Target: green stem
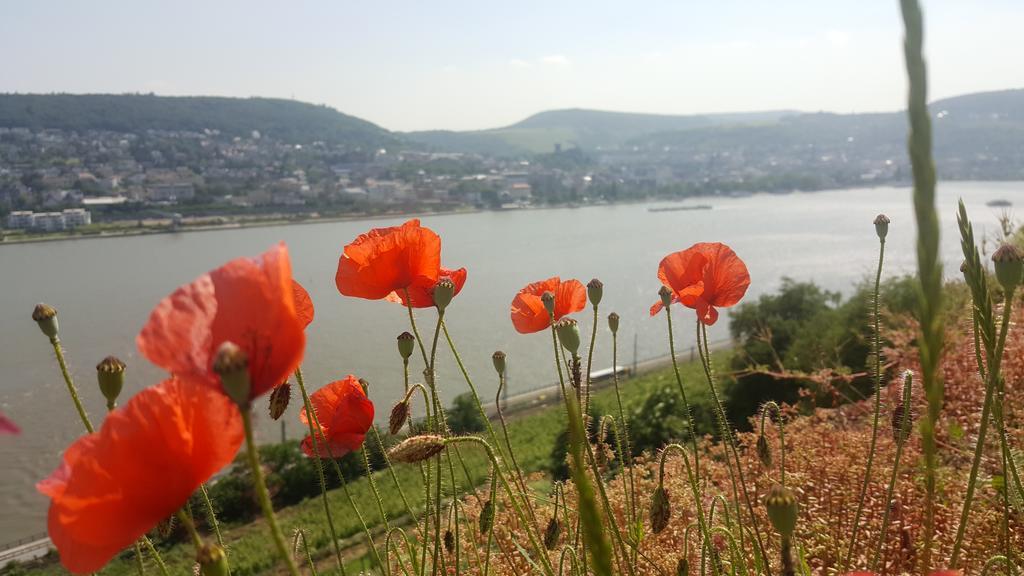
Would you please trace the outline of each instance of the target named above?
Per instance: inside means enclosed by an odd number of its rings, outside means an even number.
[[[52,336],[50,341],[55,353],[59,366],[61,372],[69,393],[78,413],[80,418],[88,433],[93,433],[94,429],[92,424],[79,397],[78,392],[68,369],[61,344],[60,339],[56,336]]]
[[[748,511],[759,553],[765,561],[764,567],[767,574],[771,576],[771,572],[756,516],[748,490],[739,456],[737,443],[727,419],[723,405],[714,384],[714,379],[711,367],[711,360],[706,328],[704,324],[698,321],[697,324],[699,329],[698,346],[701,351],[701,357],[717,414],[726,439],[726,456],[728,460],[728,450],[731,446],[736,471]],[[743,542],[743,524],[739,513],[736,521],[740,531],[740,541]]]
[[[384,507],[383,500],[377,487],[374,477],[374,472],[370,463],[367,451],[367,445],[365,439],[360,450],[368,481],[377,504],[378,510],[380,514],[386,530],[390,529],[389,521]]]
[[[686,470],[688,482],[697,511],[697,524],[702,536],[702,548],[711,544],[711,532],[709,523],[705,517],[703,505],[703,497],[700,490],[698,477],[687,456],[686,449],[680,444],[675,443],[666,445],[662,450],[659,460],[659,486],[663,486],[665,471],[665,464],[669,453],[674,451],[679,453],[683,459]],[[713,573],[717,575],[718,571],[713,562]]]
[[[784,488],[786,484],[786,470],[785,461],[786,451],[784,429],[784,424],[781,410],[777,403],[768,400],[762,408],[760,423],[760,433],[763,438],[764,435],[765,423],[767,415],[770,411],[775,414],[777,421],[777,427],[779,435],[780,445],[780,483]]]
[[[884,502],[888,503],[892,502],[896,481],[899,471],[899,467],[903,449],[910,434],[912,389],[912,375],[908,372],[904,381],[902,400],[903,411],[896,441],[896,451]],[[878,565],[887,535],[890,518],[890,505],[884,505],[883,522],[875,548],[874,555],[870,567],[874,571]]]
[[[683,402],[683,406],[687,416],[687,420],[688,430],[694,454],[694,460],[693,464],[695,473],[698,478],[700,477],[700,465],[697,440],[697,432],[690,407],[687,400],[684,386],[677,361],[674,340],[674,331],[672,321],[671,306],[666,306],[665,309],[667,321],[670,353],[675,379]]]
[[[153,557],[160,571],[162,576],[169,576],[169,571],[161,556],[151,541],[148,537],[143,537],[142,542]]]
[[[591,386],[591,378],[593,357],[596,341],[598,318],[598,305],[594,304],[593,308],[592,329],[590,341],[588,348],[586,373],[584,379],[584,383],[580,383],[584,391],[583,395],[582,414],[589,414]]]
[[[321,490],[322,501],[339,569],[343,575],[346,574],[344,563],[336,530],[327,494],[326,480],[320,455],[319,444],[318,425],[315,420],[316,417],[307,390],[305,386],[301,368],[297,368],[295,372],[296,380],[302,395],[304,406],[307,416],[307,422],[313,448],[315,467],[317,471]]]
[[[254,486],[258,500],[268,524],[273,542],[280,556],[284,560],[289,572],[293,576],[299,576],[299,571],[289,550],[274,513],[272,504],[270,500],[254,439],[250,408],[246,407],[240,407],[245,435],[247,458],[253,477]]]
[[[631,516],[631,521],[636,525],[639,517],[637,512],[635,478],[631,443],[629,433],[629,423],[625,413],[619,382],[617,366],[617,332],[612,332],[612,358],[613,384],[616,397],[620,423],[626,458],[623,462],[627,469],[630,495],[627,499]]]
[[[371,430],[385,463],[387,469],[394,485],[399,494],[407,513],[410,518],[415,518],[415,515],[396,474],[388,456],[386,448],[382,440],[376,427],[372,425]]]
[[[205,483],[200,485],[200,492],[202,496],[207,514],[207,519],[214,531],[218,546],[227,553],[227,549],[225,546],[220,527],[213,504],[209,496]],[[228,576],[231,574],[229,565],[228,572]]]
[[[295,532],[295,536],[293,542],[293,549],[297,549],[300,541],[303,549],[310,572],[311,576],[317,576],[317,571],[311,555],[305,533],[303,529],[299,529]]]
[[[883,237],[879,243],[879,253],[873,293],[873,341],[875,393],[872,424],[872,429],[864,475],[859,494],[857,507],[854,517],[850,542],[844,565],[844,571],[848,571],[854,550],[856,545],[861,516],[863,512],[867,490],[870,480],[876,448],[881,404],[881,394],[882,382],[881,365],[879,303],[880,282],[884,257],[885,241]]]
[[[539,535],[539,524],[529,495],[529,490],[526,484],[522,470],[516,458],[511,442],[503,412],[501,405],[501,395],[505,385],[505,377],[503,373],[499,375],[499,383],[495,398],[496,411],[503,434],[505,445],[515,476],[514,480],[516,481],[532,523],[533,528]],[[496,440],[493,441],[496,446],[500,446]]]
[[[136,570],[139,576],[144,576],[145,572],[143,560],[141,547],[138,540],[134,545],[134,555],[136,566]]]

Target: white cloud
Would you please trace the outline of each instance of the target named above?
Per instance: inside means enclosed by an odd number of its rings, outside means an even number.
[[[542,64],[558,66],[566,66],[570,65],[570,61],[565,55],[559,54],[545,56],[540,58],[540,61]]]
[[[529,62],[521,59],[511,59],[508,63],[509,66],[515,68],[528,68],[531,66]]]

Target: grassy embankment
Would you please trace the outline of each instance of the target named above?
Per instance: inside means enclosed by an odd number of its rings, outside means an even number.
[[[510,437],[518,462],[528,472],[543,470],[548,464],[556,438],[564,428],[564,414],[558,402],[507,419]],[[230,524],[223,526],[234,576],[260,574],[272,570],[279,560],[269,541],[264,521],[258,520],[247,524]],[[285,530],[304,529],[315,558],[324,568],[335,567],[329,533],[320,498],[316,497],[277,511],[280,522]],[[370,566],[361,527],[341,488],[328,493],[339,537],[345,541],[349,573],[357,574],[360,568]],[[671,368],[664,368],[621,382],[624,405],[631,418],[651,393],[663,387],[676,385]],[[384,537],[381,518],[367,479],[362,478],[347,485],[368,524],[375,527],[375,543],[382,548]],[[406,509],[387,470],[374,474],[389,520],[403,525],[408,523]],[[680,365],[689,400],[695,405],[710,402],[700,363],[687,362]],[[194,552],[188,541],[161,549],[161,553],[172,575],[192,573]],[[399,464],[394,469],[410,503],[418,514],[422,505],[423,495],[418,468]],[[56,554],[52,553],[43,559],[29,564],[0,569],[2,576],[66,574],[57,561]],[[461,452],[474,483],[478,485],[486,479],[487,467],[483,454],[478,450],[463,448]],[[127,552],[98,573],[105,576],[136,575],[133,556]],[[609,387],[594,393],[594,404],[602,414],[617,414],[614,388]],[[715,353],[716,364],[724,371],[730,357],[730,352]],[[465,473],[456,464],[457,478],[463,488],[466,484]],[[545,498],[547,485],[535,485],[537,496]],[[158,574],[156,566],[147,560],[147,573]],[[378,410],[389,409],[379,405]]]

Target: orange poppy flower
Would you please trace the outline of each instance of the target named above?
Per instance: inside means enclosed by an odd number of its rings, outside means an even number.
[[[661,282],[673,292],[672,300],[696,310],[699,321],[710,326],[716,322],[719,314],[717,308],[735,305],[744,295],[750,283],[750,276],[745,265],[732,249],[722,243],[698,243],[685,250],[669,254],[660,262],[658,275]],[[664,307],[658,301],[649,309],[652,317]]]
[[[181,378],[206,384],[221,390],[220,378],[212,371],[212,361],[217,350],[224,341],[231,341],[247,352],[251,387],[250,398],[254,398],[283,383],[301,362],[305,344],[304,326],[296,311],[289,256],[285,244],[279,244],[255,259],[243,258],[234,260],[200,277],[192,283],[181,287],[157,305],[137,339],[138,348],[149,360]]]
[[[586,289],[580,281],[574,279],[563,282],[557,276],[542,281],[531,283],[518,292],[511,304],[511,320],[516,330],[523,334],[537,332],[548,328],[552,322],[540,297],[546,292],[551,292],[555,297],[554,320],[558,320],[564,316],[582,310],[586,304]]]
[[[340,294],[374,300],[386,298],[392,292],[400,292],[415,285],[432,287],[438,279],[440,267],[441,238],[430,229],[421,227],[418,219],[412,219],[397,227],[378,228],[361,235],[345,247],[340,259],[336,275],[336,284]]]
[[[308,293],[301,284],[293,280],[293,292],[296,314],[304,329],[314,320],[314,307],[311,299]]]
[[[318,454],[314,454],[312,439],[308,434],[300,446],[309,457],[316,455],[322,458],[338,458],[359,449],[363,442],[366,434],[373,422],[374,408],[358,379],[352,375],[348,375],[345,379],[333,382],[310,395],[310,402],[316,414],[323,437],[317,437]],[[300,413],[300,420],[308,426],[308,417],[304,408]]]
[[[407,289],[412,308],[429,308],[435,306],[433,295],[434,286],[442,279],[448,279],[452,281],[455,287],[454,295],[459,295],[467,279],[467,270],[463,268],[452,270],[440,267],[437,281],[429,283],[421,282],[416,282],[404,290],[393,292],[386,297],[386,301],[407,305],[405,295]]]
[[[60,554],[62,565],[73,573],[90,573],[98,570],[122,550],[130,546],[155,525],[180,509],[199,486],[233,460],[243,440],[243,430],[239,411],[227,396],[206,387],[197,387],[177,379],[171,379],[145,389],[134,396],[122,407],[110,413],[98,431],[80,438],[65,451],[62,464],[46,479],[37,484],[37,490],[51,499],[48,515],[48,533]]]

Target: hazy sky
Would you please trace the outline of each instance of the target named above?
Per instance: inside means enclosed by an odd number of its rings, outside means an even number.
[[[272,96],[326,104],[394,130],[487,128],[510,124],[540,110],[570,107],[681,114],[772,109],[826,110],[841,112],[899,109],[905,100],[898,0],[686,0],[612,3],[589,0],[505,1],[468,0],[348,1],[104,1],[0,0],[0,92],[152,92],[169,95]],[[985,90],[1024,87],[1024,33],[1024,0],[924,0],[933,98]]]

